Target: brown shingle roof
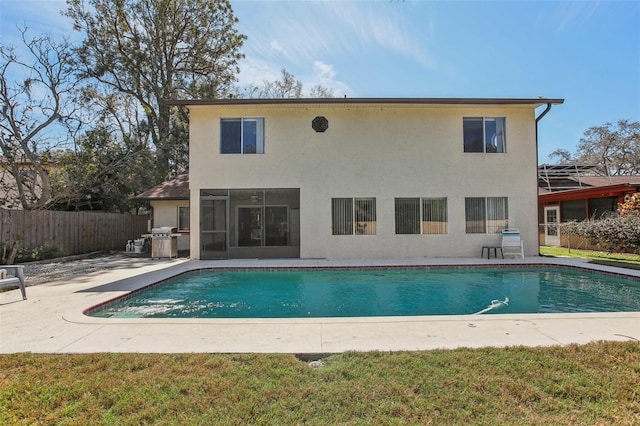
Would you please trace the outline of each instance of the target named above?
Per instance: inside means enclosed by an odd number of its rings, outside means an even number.
[[[596,187],[612,185],[621,184],[636,184],[640,183],[640,176],[630,175],[625,176],[581,176],[580,181],[584,184]]]
[[[158,185],[149,189],[133,198],[139,200],[189,200],[189,175],[187,174],[180,175],[173,179],[165,181]]]

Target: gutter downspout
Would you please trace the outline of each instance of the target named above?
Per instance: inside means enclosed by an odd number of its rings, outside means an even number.
[[[551,103],[547,103],[547,105],[544,111],[535,119],[536,127],[536,147],[537,149],[538,141],[538,123],[550,110],[552,106],[552,104]]]
[[[536,154],[536,183],[538,179],[539,179],[538,174],[539,150],[538,141],[538,124],[541,119],[549,112],[552,106],[552,103],[547,103],[545,109],[539,116],[535,118],[535,132]],[[538,185],[536,184],[536,203],[538,206],[538,221],[540,225],[542,218],[540,217],[539,194]],[[538,256],[540,256],[540,233],[538,230],[537,237],[537,242],[539,249]]]

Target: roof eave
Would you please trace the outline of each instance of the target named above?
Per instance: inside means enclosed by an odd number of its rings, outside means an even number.
[[[276,99],[241,99],[231,98],[228,99],[166,100],[167,104],[175,106],[212,106],[251,105],[255,106],[266,105],[351,105],[359,104],[366,105],[390,104],[405,105],[526,105],[539,106],[549,104],[563,104],[565,99],[537,98],[298,98]]]
[[[132,198],[134,199],[132,200],[139,201],[188,201],[190,197],[163,197],[159,196],[153,197],[137,196]]]
[[[636,191],[640,188],[640,184],[628,183],[624,183],[622,184],[615,184],[603,186],[586,187],[584,188],[551,192],[540,194],[538,196],[540,202],[548,202],[593,198],[618,196],[625,193]]]

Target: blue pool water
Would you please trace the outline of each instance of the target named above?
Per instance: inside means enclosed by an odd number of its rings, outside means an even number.
[[[110,303],[88,314],[96,317],[159,318],[275,318],[444,315],[526,313],[559,313],[640,311],[640,282],[577,270],[522,269],[518,268],[495,269],[480,268],[476,269],[341,270],[303,271],[198,272],[185,274],[118,301]]]

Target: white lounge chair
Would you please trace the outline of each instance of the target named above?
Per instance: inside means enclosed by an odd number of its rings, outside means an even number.
[[[0,270],[12,272],[14,276],[10,277],[3,278],[0,275],[0,287],[13,286],[18,286],[21,292],[23,300],[27,299],[26,295],[24,273],[24,265],[0,265]]]
[[[503,256],[511,255],[515,256],[519,256],[524,259],[523,240],[522,242],[520,231],[515,228],[506,228],[502,230],[502,248]]]

